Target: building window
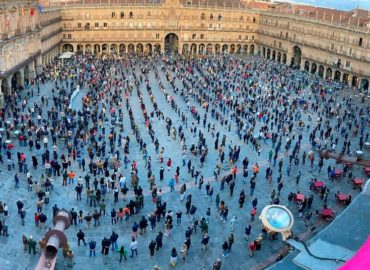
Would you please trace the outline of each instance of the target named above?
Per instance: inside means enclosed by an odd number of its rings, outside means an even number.
[[[334,44],[330,44],[330,50],[334,50]]]
[[[222,28],[222,24],[218,24],[218,30],[221,30]]]
[[[140,21],[138,24],[138,28],[141,29],[142,29],[142,23]]]
[[[115,18],[116,17],[116,13],[114,12],[112,12],[111,16],[112,14],[112,18]]]
[[[151,23],[147,23],[147,28],[151,29],[152,26]]]
[[[242,22],[244,20],[243,16],[240,16],[240,21]]]
[[[68,34],[68,39],[71,39],[72,37],[72,35],[70,34]]]
[[[130,12],[129,14],[129,18],[132,19],[133,19],[133,12]]]
[[[363,42],[363,38],[361,38],[363,37],[359,38],[359,44],[357,45],[362,46]]]
[[[108,24],[107,23],[103,23],[103,27],[106,28],[108,27]]]
[[[349,68],[350,66],[350,61],[346,61],[346,68]]]
[[[253,23],[256,23],[256,19],[257,18],[253,17]]]
[[[213,20],[213,14],[210,14],[210,20]]]
[[[205,20],[205,14],[203,12],[201,15],[201,20]]]
[[[252,41],[256,40],[255,39],[254,35],[253,37],[252,35]]]
[[[90,23],[86,23],[85,28],[87,30],[91,29],[90,28]]]
[[[160,38],[160,34],[158,33],[156,33],[156,39],[159,39]]]
[[[349,48],[348,53],[349,56],[353,55],[352,54],[352,48]]]
[[[276,47],[276,40],[274,40],[274,47]]]
[[[245,40],[248,41],[249,40],[249,36],[245,36]]]
[[[120,18],[123,19],[124,19],[125,15],[124,12],[121,12],[120,14]]]
[[[200,37],[200,39],[204,39],[204,34],[201,34]]]
[[[285,39],[288,39],[288,32],[286,32]]]
[[[132,30],[134,27],[134,23],[130,22],[129,25],[129,26]]]
[[[282,43],[280,41],[279,43],[279,48],[281,48],[282,47]]]
[[[222,15],[218,15],[218,21],[221,21],[222,19]]]
[[[82,27],[80,22],[79,24],[78,22],[78,28],[80,29]]]
[[[247,30],[249,30],[249,26],[247,24],[246,29]]]
[[[150,10],[147,14],[148,17],[151,17],[151,13]]]
[[[241,41],[242,40],[242,36],[240,34],[239,36],[239,41]]]
[[[98,28],[99,27],[99,23],[95,23],[95,28]]]
[[[196,34],[192,34],[192,39],[196,39]]]
[[[63,39],[66,39],[66,34],[63,34]]]
[[[209,24],[209,29],[212,30],[213,28],[213,24]]]

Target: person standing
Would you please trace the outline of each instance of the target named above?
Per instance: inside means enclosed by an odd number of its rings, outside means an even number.
[[[156,243],[154,240],[150,240],[152,241],[150,242],[148,248],[149,246],[150,254],[151,259],[153,259],[155,251]]]
[[[96,247],[96,241],[92,240],[89,242],[90,257],[93,256],[95,257],[96,255],[95,251]]]
[[[208,233],[206,233],[203,235],[202,242],[201,240],[202,248],[200,248],[204,251],[206,251],[208,249],[208,245],[210,237],[209,237]]]
[[[188,249],[187,242],[186,239],[182,245],[181,250],[183,261],[185,261],[188,253]]]
[[[123,245],[119,248],[121,249],[119,251],[120,257],[119,261],[120,263],[122,262],[122,258],[124,258],[126,262],[127,258],[126,255],[126,251]]]
[[[134,237],[132,237],[132,241],[130,245],[131,252],[131,256],[130,256],[132,259],[135,253],[137,257],[138,255],[138,250],[137,252],[138,243]]]
[[[211,270],[221,270],[221,267],[222,263],[220,258],[216,258],[218,259],[214,262],[213,267],[213,269]]]
[[[170,264],[173,267],[175,267],[177,263],[177,258],[178,256],[177,251],[175,247],[173,247],[171,251]]]
[[[112,233],[110,237],[110,239],[112,247],[112,251],[116,251],[118,247],[117,246],[117,241],[119,236],[118,235],[115,231],[112,231]]]

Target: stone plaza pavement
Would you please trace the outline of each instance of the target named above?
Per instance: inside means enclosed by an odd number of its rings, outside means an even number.
[[[123,269],[148,270],[157,264],[163,269],[170,269],[169,263],[171,248],[175,246],[180,256],[181,245],[185,238],[185,230],[190,224],[190,217],[185,215],[185,200],[180,203],[179,184],[174,192],[169,192],[168,181],[174,174],[176,166],[180,166],[180,183],[187,182],[190,186],[186,192],[193,194],[193,203],[198,208],[196,218],[204,217],[208,206],[212,208],[209,226],[210,243],[207,251],[201,251],[201,233],[193,234],[191,247],[186,261],[184,263],[179,256],[177,269],[212,269],[213,262],[218,258],[222,259],[222,269],[248,269],[275,254],[284,245],[280,238],[274,241],[264,240],[261,251],[257,251],[255,257],[249,257],[248,243],[243,239],[244,229],[249,222],[252,226],[251,240],[255,238],[261,233],[261,222],[256,218],[254,222],[250,222],[251,200],[254,199],[249,196],[249,183],[243,184],[241,175],[237,175],[236,186],[233,197],[229,197],[229,190],[227,185],[223,191],[219,191],[220,184],[212,179],[217,159],[217,153],[213,147],[214,139],[206,129],[201,128],[206,136],[209,152],[205,166],[200,168],[199,157],[191,159],[206,179],[211,179],[214,190],[213,202],[208,201],[204,188],[200,191],[191,181],[186,169],[181,166],[181,148],[179,142],[168,137],[164,121],[151,121],[161,146],[165,147],[165,162],[169,156],[173,162],[171,173],[165,170],[164,182],[159,181],[159,163],[141,114],[138,97],[135,90],[129,101],[144,141],[148,142],[148,155],[152,157],[152,165],[158,187],[163,187],[164,193],[162,200],[167,202],[168,208],[175,212],[180,209],[184,212],[182,226],[173,228],[173,234],[163,239],[163,248],[156,252],[154,258],[150,260],[148,247],[149,241],[155,238],[157,232],[164,229],[163,219],[154,232],[148,231],[145,236],[139,236],[138,256],[119,263],[119,254],[115,252],[105,256],[100,253],[102,238],[110,236],[113,229],[119,234],[118,245],[124,245],[128,252],[132,232],[131,228],[134,221],[139,221],[141,214],[131,217],[129,221],[111,225],[109,213],[113,206],[116,210],[123,205],[121,200],[114,206],[112,193],[106,194],[107,216],[100,219],[101,225],[89,231],[85,222],[80,226],[72,226],[65,232],[75,256],[71,261],[63,257],[60,249],[57,262],[57,269]],[[45,233],[45,229],[36,228],[32,217],[36,210],[37,195],[33,192],[28,192],[25,174],[18,173],[21,179],[20,189],[14,189],[14,175],[18,169],[8,172],[5,163],[0,168],[0,201],[8,204],[10,214],[6,221],[9,228],[9,237],[0,237],[0,270],[34,269],[39,257],[23,252],[21,234],[32,235],[37,243]],[[334,165],[334,160],[324,161],[323,171],[318,173],[318,168],[310,169],[308,163],[304,166],[300,165],[302,175],[299,185],[295,183],[296,169],[292,166],[291,176],[287,178],[285,166],[289,163],[286,156],[283,169],[284,186],[280,199],[281,204],[287,204],[288,193],[299,190],[305,194],[309,195],[309,182],[311,178],[323,179],[327,184],[331,192],[327,203],[339,213],[345,207],[335,202],[334,194],[336,190],[356,196],[359,192],[353,190],[346,176],[332,183],[328,180],[326,168],[329,164]],[[220,131],[220,137],[227,135],[227,142],[242,146],[238,167],[241,168],[241,160],[247,155],[250,161],[250,167],[257,161],[261,168],[254,196],[258,198],[258,216],[263,207],[269,203],[272,189],[277,189],[275,174],[272,184],[268,184],[264,178],[271,142],[262,145],[261,156],[257,156],[251,145],[245,145],[238,137],[233,126],[230,132],[209,116],[211,123],[216,123],[216,130]],[[47,227],[52,226],[52,207],[55,203],[60,208],[81,210],[92,213],[94,209],[87,204],[85,192],[83,192],[82,201],[76,201],[75,185],[62,186],[62,181],[60,177],[55,179],[55,186],[50,198],[50,203],[45,205],[45,212],[48,216]],[[140,183],[145,193],[145,207],[141,213],[146,216],[154,210],[146,177],[145,163],[135,142],[125,108],[124,135],[129,135],[132,140],[130,147],[130,158],[138,163]],[[180,119],[167,102],[156,81],[152,71],[149,75],[153,93],[164,115],[171,118],[175,127],[180,126]],[[239,217],[234,227],[235,242],[229,257],[222,257],[222,245],[230,232],[230,219],[234,216]],[[90,259],[88,246],[77,246],[77,233],[79,229],[84,230],[86,242],[93,239],[97,242],[97,256]],[[215,197],[218,192],[230,209],[227,224],[220,221],[215,205]],[[34,96],[28,103],[39,102],[41,96],[51,99],[54,83],[50,81],[41,86],[41,94]],[[296,234],[307,231],[303,218],[299,219],[296,205],[291,205],[290,208],[297,219],[293,229]],[[17,212],[16,201],[20,198],[25,202],[26,218],[26,226],[22,226]],[[190,124],[193,119],[184,101],[178,96],[174,95],[176,102],[186,114]],[[148,111],[154,110],[145,88],[145,84],[141,84],[144,102]],[[237,206],[240,189],[246,190],[246,202],[242,210]],[[309,150],[309,136],[304,128],[301,153]],[[26,147],[20,147],[16,141],[14,153],[19,150],[26,153],[29,165],[31,169],[31,154]],[[322,202],[315,193],[312,210],[322,209]],[[184,130],[188,144],[199,140],[190,134],[189,128]],[[354,176],[363,177],[362,168],[355,165],[352,169]],[[86,172],[79,170],[76,162],[72,162],[72,167],[76,172],[76,176],[85,176]],[[161,79],[170,94],[174,94],[167,83],[164,72],[160,72]],[[36,180],[43,171],[30,169]],[[315,225],[320,219],[314,215],[310,221]],[[129,170],[120,169],[125,174],[129,182]],[[202,116],[205,112],[203,108],[197,107]],[[59,144],[57,149],[65,151],[64,146]],[[369,158],[369,151],[365,150],[365,157]],[[307,121],[307,115],[303,112],[303,119]],[[82,89],[79,99],[86,89]],[[305,97],[309,98],[309,93],[305,92]],[[341,139],[337,149],[341,149]],[[138,67],[135,72],[141,72]],[[132,197],[132,190],[128,192]]]

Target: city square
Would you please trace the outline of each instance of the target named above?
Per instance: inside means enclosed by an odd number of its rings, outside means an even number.
[[[133,50],[116,52],[119,46],[99,46],[99,51],[87,51],[92,47],[59,43],[42,58],[32,59],[11,77],[2,76],[1,149],[0,241],[4,248],[0,250],[0,269],[51,269],[44,265],[58,269],[190,269],[266,269],[297,254],[299,248],[282,234],[266,229],[261,212],[267,206],[286,207],[292,215],[287,238],[308,242],[321,234],[335,235],[340,233],[336,219],[344,220],[352,203],[356,203],[352,219],[357,220],[355,213],[368,203],[365,183],[369,176],[370,142],[370,112],[367,73],[346,74],[338,67],[325,67],[304,56],[304,48],[295,45],[287,55],[258,44],[217,46],[189,46],[190,54],[177,34],[167,31],[162,44],[150,46],[135,45]],[[353,244],[355,251],[365,242],[368,228],[365,221],[357,226],[363,233]],[[351,259],[347,250],[341,258],[337,258],[336,267],[326,266],[321,269],[335,269]],[[279,228],[279,214],[266,217]],[[316,246],[317,256],[327,253]],[[350,228],[350,217],[341,226]],[[49,12],[46,6],[39,15]],[[296,264],[293,269],[304,269]]]

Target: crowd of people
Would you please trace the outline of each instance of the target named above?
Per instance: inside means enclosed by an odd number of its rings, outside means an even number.
[[[6,97],[5,106],[1,111],[1,162],[9,178],[2,181],[14,181],[11,190],[13,198],[0,203],[0,212],[4,217],[0,223],[0,233],[7,237],[12,234],[7,225],[11,219],[19,226],[37,226],[37,235],[23,235],[22,240],[25,249],[36,254],[35,236],[40,239],[38,247],[40,254],[47,244],[42,235],[52,226],[53,217],[63,208],[70,212],[75,230],[66,230],[69,242],[62,252],[69,260],[78,262],[77,251],[86,245],[87,257],[111,256],[110,251],[117,254],[118,262],[133,260],[140,255],[158,270],[163,262],[157,259],[157,254],[167,254],[167,263],[175,267],[201,255],[191,251],[195,245],[205,253],[216,250],[207,267],[215,269],[228,269],[223,262],[230,255],[236,241],[239,254],[253,256],[265,245],[272,245],[278,236],[262,227],[256,218],[267,203],[287,205],[302,225],[302,231],[314,223],[312,212],[316,207],[316,221],[321,218],[318,210],[335,205],[336,194],[352,188],[346,181],[338,180],[334,172],[340,167],[343,171],[341,178],[360,176],[360,170],[351,166],[321,159],[319,153],[323,149],[350,155],[362,150],[369,137],[370,105],[363,99],[351,96],[349,88],[279,64],[256,57],[244,59],[232,56],[219,56],[203,58],[192,58],[176,55],[131,56],[104,58],[91,55],[77,55],[66,63],[56,62],[26,86],[24,90]],[[312,187],[313,178],[327,179],[325,187],[316,194]],[[17,206],[18,213],[9,216],[8,205]],[[100,240],[96,231],[111,232]],[[346,205],[350,203],[353,194],[349,194]],[[306,194],[301,201],[296,194]],[[277,260],[283,259],[280,253],[275,255]],[[327,165],[327,174],[320,169]],[[261,255],[259,261],[266,259],[267,255]]]

